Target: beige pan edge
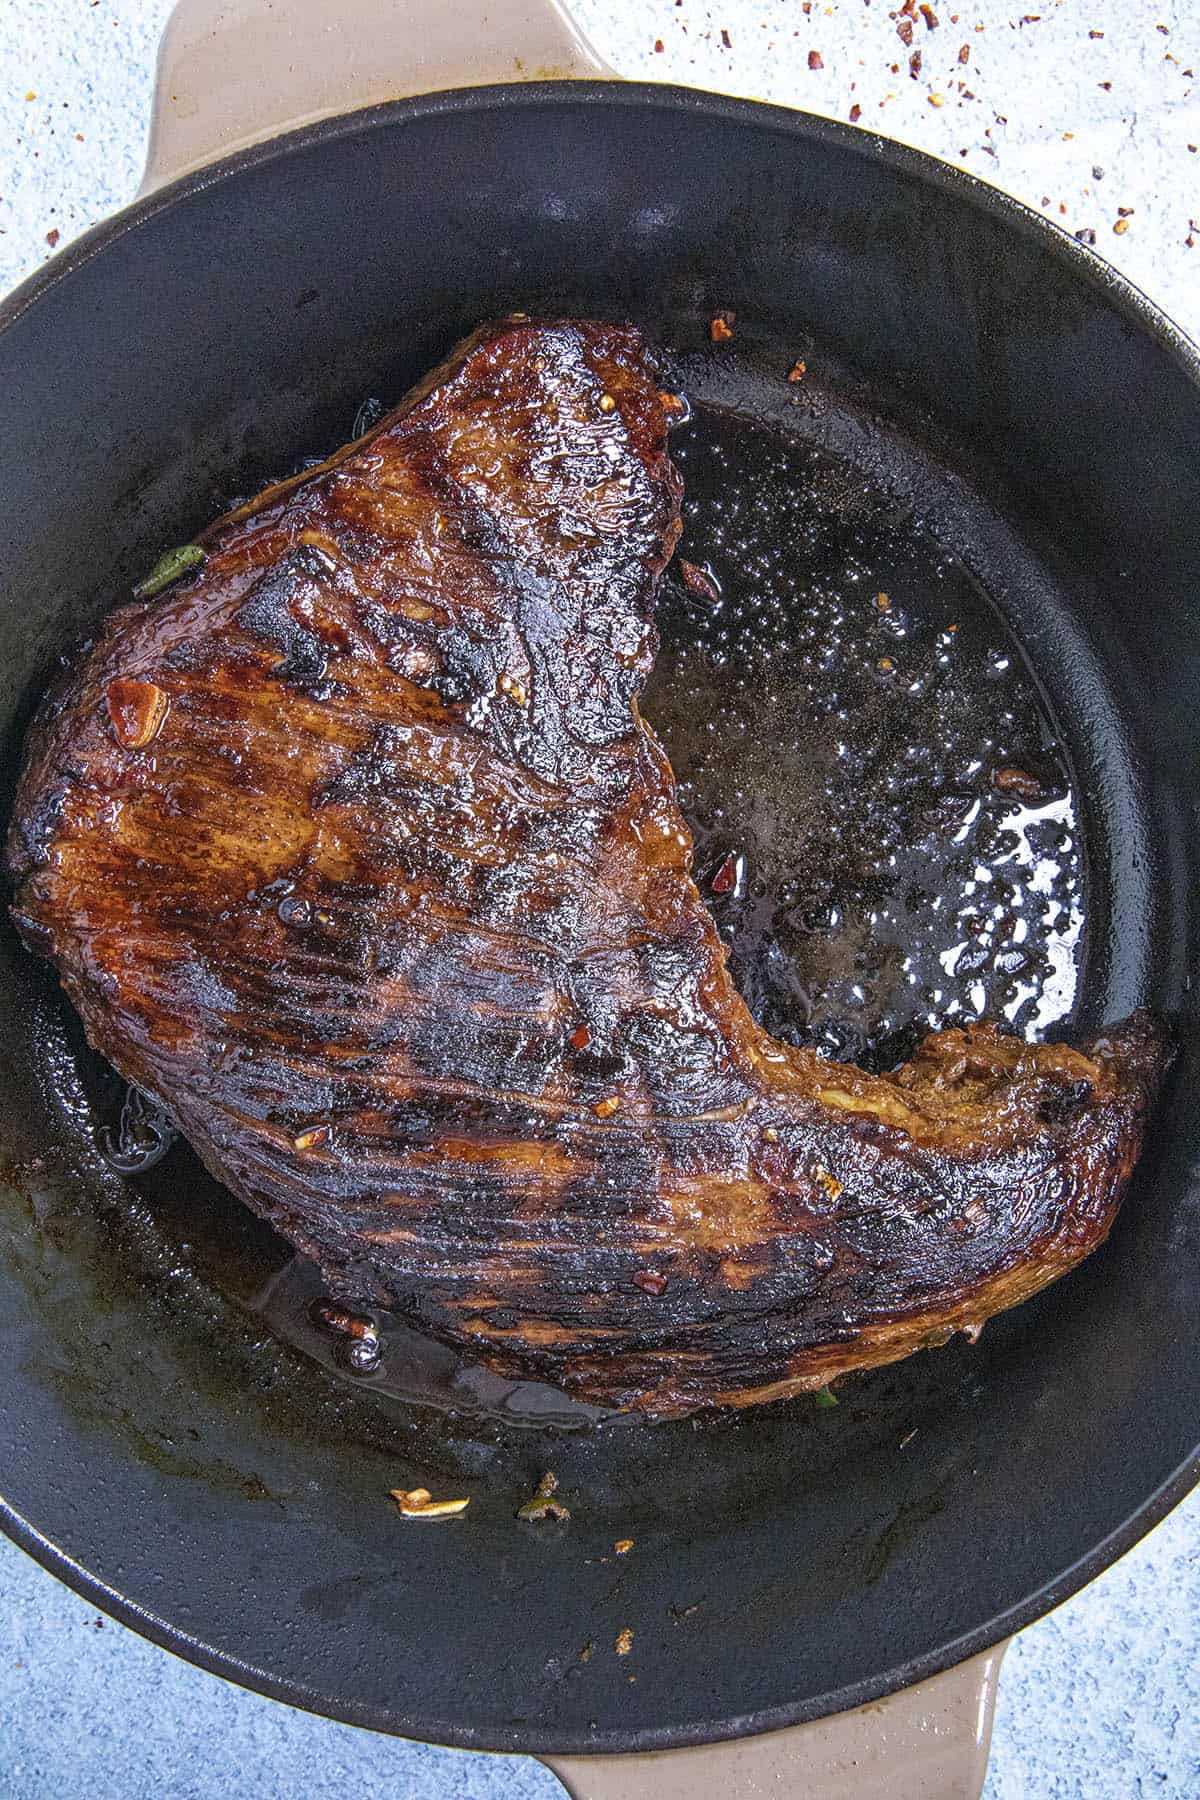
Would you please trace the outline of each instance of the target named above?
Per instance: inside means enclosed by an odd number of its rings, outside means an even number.
[[[298,127],[383,102],[449,89],[527,80],[619,78],[587,41],[558,0],[463,0],[451,7],[430,7],[425,0],[358,0],[353,10],[331,0],[178,0],[160,46],[142,195],[217,159]],[[629,1755],[543,1757],[575,1800],[693,1800],[700,1794],[738,1800],[979,1800],[986,1774],[1003,1644],[934,1677],[869,1705],[808,1724],[710,1746]]]

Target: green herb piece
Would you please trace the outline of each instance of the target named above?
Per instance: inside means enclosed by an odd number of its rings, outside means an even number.
[[[133,596],[138,599],[153,597],[186,574],[204,563],[207,554],[199,544],[189,543],[165,552],[155,564],[147,576],[133,588]]]
[[[816,1391],[815,1396],[816,1405],[823,1409],[835,1407],[839,1404],[837,1397],[828,1385]]]
[[[547,1472],[541,1477],[534,1497],[519,1508],[516,1516],[521,1520],[537,1521],[550,1517],[563,1521],[570,1519],[569,1510],[553,1497],[558,1487],[557,1477],[551,1472]]]

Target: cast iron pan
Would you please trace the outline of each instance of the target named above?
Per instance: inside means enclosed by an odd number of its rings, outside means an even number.
[[[83,239],[0,311],[0,683],[8,790],[31,709],[55,662],[166,546],[188,539],[230,496],[345,438],[364,395],[396,396],[479,320],[508,309],[632,316],[669,347],[701,408],[678,444],[693,496],[687,540],[728,587],[720,631],[670,585],[656,704],[689,786],[705,856],[733,843],[758,857],[797,810],[822,693],[837,693],[870,801],[848,812],[843,857],[814,908],[728,923],[757,1006],[859,1055],[964,997],[964,978],[930,976],[936,897],[1004,874],[958,869],[903,760],[924,745],[926,799],[959,784],[987,810],[987,748],[972,768],[963,711],[906,713],[880,688],[881,739],[852,733],[862,694],[835,674],[890,655],[855,598],[892,587],[912,630],[891,659],[905,669],[959,623],[980,744],[1028,760],[1077,811],[1052,842],[1062,907],[1084,913],[1077,1020],[1087,1026],[1149,1001],[1175,1020],[1182,1054],[1112,1242],[1078,1273],[983,1334],[848,1383],[836,1409],[806,1402],[661,1426],[546,1427],[404,1408],[290,1347],[263,1318],[261,1297],[286,1255],[179,1150],[138,1183],[105,1169],[94,1136],[120,1098],[86,1051],[48,973],[3,933],[0,1451],[6,1530],[58,1576],[159,1643],[258,1690],[348,1721],[459,1746],[533,1752],[664,1747],[754,1732],[847,1708],[946,1667],[1030,1621],[1091,1577],[1153,1524],[1196,1478],[1200,1420],[1194,1316],[1200,1246],[1194,961],[1200,779],[1200,392],[1196,354],[1125,282],[1016,204],[918,155],[842,127],[758,106],[659,87],[545,84],[400,102],[302,131],[175,184]],[[836,962],[838,904],[910,932],[912,955]],[[442,1528],[399,1521],[386,1491],[419,1484],[474,1496],[467,1519]],[[575,1515],[567,1529],[518,1525],[513,1512],[550,1467]],[[746,645],[774,658],[771,773],[752,757],[758,695]],[[703,763],[695,729],[702,703],[734,721],[728,755]],[[737,313],[733,345],[712,348],[706,324],[718,307]],[[1021,996],[994,961],[979,976],[996,1006]],[[847,986],[858,981],[870,1015],[858,1038]],[[985,664],[1009,658],[1008,688],[987,688]],[[913,854],[903,891],[877,871]],[[788,681],[806,706],[787,724]]]

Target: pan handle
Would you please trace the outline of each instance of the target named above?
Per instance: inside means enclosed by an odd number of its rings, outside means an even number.
[[[542,1757],[542,1761],[560,1778],[572,1800],[691,1800],[710,1795],[725,1800],[914,1800],[979,1800],[986,1774],[999,1669],[1006,1642],[945,1672],[875,1703],[806,1725],[711,1746],[639,1755]]]
[[[615,77],[557,0],[355,0],[351,7],[342,0],[179,0],[167,23],[158,59],[142,194],[215,159],[303,124],[389,100],[452,88],[522,80]]]

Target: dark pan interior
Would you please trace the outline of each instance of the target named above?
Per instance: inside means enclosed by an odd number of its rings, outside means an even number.
[[[351,1386],[278,1341],[254,1306],[280,1261],[278,1244],[177,1152],[135,1188],[104,1169],[93,1149],[95,1120],[114,1100],[44,972],[4,933],[0,943],[0,1298],[7,1348],[0,1380],[0,1462],[9,1531],[63,1577],[161,1643],[268,1693],[363,1724],[456,1744],[504,1749],[642,1749],[763,1729],[851,1705],[957,1660],[1045,1610],[1136,1538],[1193,1480],[1200,1410],[1192,1321],[1199,1263],[1193,966],[1200,774],[1200,398],[1194,354],[1140,300],[1070,241],[968,180],[862,134],[759,107],[662,89],[552,85],[403,102],[252,152],[144,204],[59,259],[0,313],[0,676],[7,789],[31,708],[54,662],[165,546],[188,538],[227,497],[342,439],[363,395],[396,396],[478,320],[510,308],[632,316],[672,348],[691,390],[850,474],[821,516],[848,540],[892,507],[894,533],[918,532],[988,598],[997,644],[1009,630],[1080,812],[1087,906],[1078,1021],[1091,1026],[1149,1000],[1175,1019],[1182,1054],[1112,1242],[1078,1273],[982,1336],[849,1383],[836,1409],[795,1402],[736,1417],[575,1430],[459,1420]],[[385,1493],[418,1483],[473,1494],[467,1518],[441,1527],[401,1522]],[[690,625],[675,593],[659,690],[665,734],[683,758],[694,710],[672,708],[669,680]],[[518,1525],[514,1509],[551,1466],[575,1515],[565,1529]],[[715,309],[737,312],[733,355],[705,347]],[[724,852],[728,821],[701,834],[705,855]]]

